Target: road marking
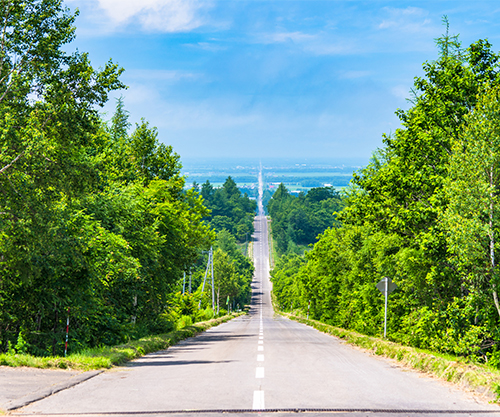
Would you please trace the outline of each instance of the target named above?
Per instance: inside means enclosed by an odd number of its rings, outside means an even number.
[[[263,336],[259,336],[259,340],[263,340]]]
[[[253,409],[256,410],[261,409],[261,410],[265,409],[264,400],[264,391],[254,391],[253,404]]]
[[[262,346],[258,346],[258,351],[264,351],[264,347]]]
[[[264,355],[262,354],[258,354],[257,357],[257,361],[259,362],[263,362],[264,360]]]
[[[264,367],[257,367],[256,370],[256,378],[264,378]]]
[[[262,345],[263,344],[263,340],[259,340],[258,343],[260,345]]]

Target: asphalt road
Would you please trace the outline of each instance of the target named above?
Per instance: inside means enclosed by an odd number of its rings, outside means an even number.
[[[239,415],[287,416],[291,413],[308,411],[307,415],[365,416],[424,415],[490,415],[500,412],[499,406],[480,402],[469,395],[421,374],[402,370],[389,361],[374,357],[346,345],[334,338],[308,327],[273,314],[270,300],[269,261],[266,218],[261,215],[255,219],[254,252],[256,271],[253,287],[252,307],[249,315],[237,318],[167,350],[148,355],[126,367],[116,368],[19,410],[14,414],[113,415],[212,415],[227,412]]]

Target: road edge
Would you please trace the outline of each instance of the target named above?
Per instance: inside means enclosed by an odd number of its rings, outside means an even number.
[[[20,398],[7,403],[7,407],[5,409],[7,412],[15,410],[23,407],[66,389],[70,388],[74,386],[90,379],[104,372],[104,370],[97,370],[93,371],[89,371],[78,374],[68,380],[26,395]]]
[[[374,337],[364,335],[351,331],[339,328],[314,320],[284,312],[275,309],[275,314],[298,322],[314,328],[319,331],[338,338],[345,342],[370,354],[394,360],[407,368],[425,373],[432,376],[483,397],[493,403],[500,404],[500,373],[495,373],[476,365],[441,358],[414,348]]]

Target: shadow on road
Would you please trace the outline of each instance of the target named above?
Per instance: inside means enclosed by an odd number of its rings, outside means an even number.
[[[186,361],[178,360],[168,360],[169,355],[164,355],[166,360],[162,361],[156,361],[150,358],[146,361],[137,361],[130,363],[129,367],[133,368],[136,367],[150,367],[167,366],[190,365],[216,364],[228,363],[235,362],[231,360],[214,361],[200,360],[191,360],[193,361],[185,360]]]

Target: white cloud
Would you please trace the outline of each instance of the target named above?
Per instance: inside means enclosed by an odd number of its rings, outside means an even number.
[[[296,31],[297,32],[285,32],[269,34],[264,37],[271,43],[279,43],[291,41],[294,42],[299,42],[310,41],[316,38],[316,36]]]
[[[427,10],[415,7],[400,8],[386,7],[382,9],[389,15],[378,26],[379,29],[397,29],[398,31],[415,32],[421,32],[429,27],[431,23],[431,20],[427,18],[428,14]]]
[[[353,52],[354,46],[350,40],[340,39],[332,39],[326,33],[322,32],[315,34],[309,34],[297,31],[295,32],[286,32],[266,33],[257,36],[257,43],[267,44],[290,43],[296,44],[299,49],[308,53],[315,55],[327,55],[348,54]]]
[[[198,49],[214,52],[222,51],[227,49],[226,47],[215,43],[209,42],[196,42],[198,43],[186,44],[185,45],[185,46]]]
[[[132,22],[138,22],[146,31],[161,32],[183,32],[191,30],[201,26],[206,23],[203,12],[211,6],[211,0],[93,0],[93,2],[101,12],[103,11],[106,17],[103,22],[102,16],[95,12],[95,18],[107,26],[107,30],[114,30],[127,25]],[[68,0],[71,2],[85,7],[89,6],[88,2],[81,0]]]

